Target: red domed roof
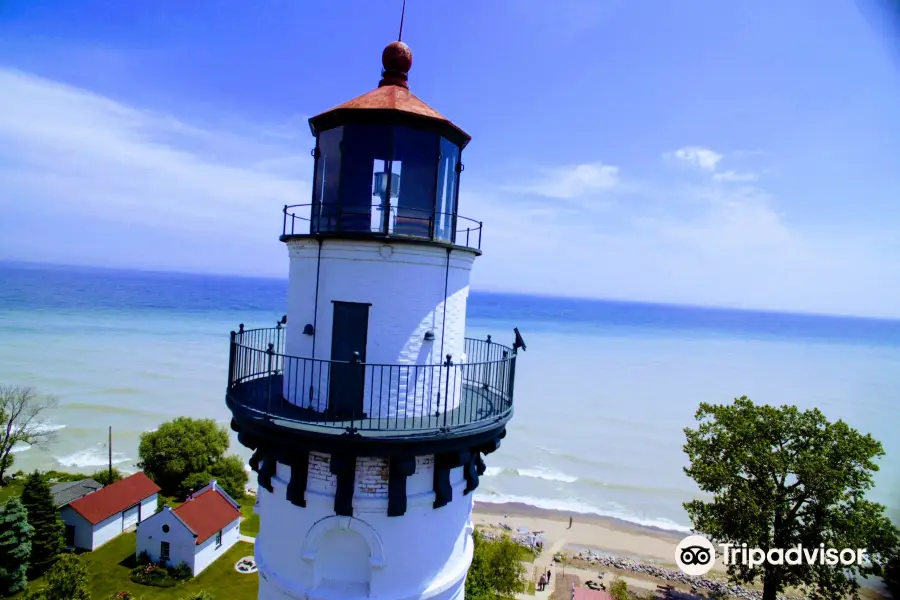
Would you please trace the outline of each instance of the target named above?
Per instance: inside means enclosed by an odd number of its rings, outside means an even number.
[[[423,118],[438,122],[456,133],[457,140],[463,147],[472,137],[434,109],[410,92],[407,81],[407,76],[412,64],[412,53],[408,46],[402,42],[397,41],[387,45],[382,54],[383,75],[378,87],[373,90],[341,104],[310,119],[310,127],[314,135],[319,131],[328,129],[340,125],[349,112],[362,111],[387,111],[399,113],[406,117]]]

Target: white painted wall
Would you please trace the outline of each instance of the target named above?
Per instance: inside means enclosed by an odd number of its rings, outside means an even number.
[[[123,532],[123,513],[118,513],[95,525],[93,529],[93,546],[89,549],[93,550],[115,538]]]
[[[240,520],[238,517],[223,530],[221,546],[216,547],[215,540],[215,535],[205,541],[195,548],[194,575],[198,574],[219,558],[239,541],[239,524]]]
[[[474,253],[454,250],[450,255],[449,274],[447,270],[447,253],[444,248],[400,243],[386,244],[374,241],[324,240],[322,244],[319,271],[318,317],[314,315],[317,264],[320,244],[314,240],[295,240],[288,243],[290,259],[290,278],[288,292],[288,324],[285,351],[288,356],[313,357],[313,336],[303,335],[304,325],[316,323],[315,358],[330,360],[333,307],[332,301],[371,303],[366,360],[368,364],[409,365],[402,373],[402,384],[389,380],[385,369],[383,381],[379,369],[372,378],[367,372],[365,406],[369,413],[373,395],[382,401],[380,416],[391,418],[401,418],[431,413],[438,407],[438,391],[442,397],[440,408],[444,410],[444,384],[432,378],[432,370],[415,366],[441,364],[446,354],[451,354],[455,363],[465,362],[465,322],[470,273],[475,257]],[[285,366],[284,394],[292,402],[306,406],[310,404],[307,385],[297,385],[304,381],[313,386],[312,407],[322,411],[327,405],[328,378],[327,365],[289,361]],[[460,383],[458,379],[451,382],[447,411],[459,405]],[[429,330],[434,333],[435,341],[424,341],[424,335]],[[447,285],[446,320],[444,316],[445,276]]]
[[[75,527],[75,547],[81,549],[90,550],[93,546],[93,529],[90,523],[70,506],[64,506],[60,511],[61,520],[67,525],[71,525]]]
[[[158,494],[154,494],[151,496],[143,500],[140,506],[140,517],[141,523],[155,514],[158,504]]]
[[[188,528],[173,514],[168,506],[162,511],[142,522],[137,529],[136,556],[145,550],[153,562],[160,562],[161,542],[166,541],[170,543],[169,565],[176,566],[182,562],[188,564],[193,571],[195,562],[195,538]],[[163,531],[163,525],[167,525],[169,529],[168,533]]]
[[[286,598],[341,599],[375,597],[386,600],[461,598],[473,551],[471,514],[473,495],[463,495],[465,484],[461,467],[452,471],[453,499],[447,506],[433,509],[433,457],[419,457],[415,475],[408,478],[408,509],[403,517],[387,517],[387,488],[382,460],[361,458],[358,462],[353,518],[334,517],[333,506],[336,481],[329,469],[327,455],[314,454],[311,458],[306,508],[295,507],[286,500],[285,493],[291,467],[279,464],[272,480],[274,494],[260,488],[256,510],[260,517],[260,531],[255,543],[255,554],[261,577],[259,600],[282,600]]]

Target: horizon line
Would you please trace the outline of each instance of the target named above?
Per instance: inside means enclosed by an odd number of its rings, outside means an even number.
[[[831,319],[856,320],[895,323],[900,323],[900,317],[858,315],[854,314],[828,313],[773,309],[656,301],[603,297],[570,296],[546,293],[508,291],[493,289],[476,289],[472,290],[479,294],[521,296],[526,297],[613,304],[613,303],[683,309],[699,309],[709,311],[736,312],[775,315],[784,315]],[[73,269],[170,275],[198,276],[287,282],[289,277],[238,274],[207,271],[174,270],[134,267],[122,267],[7,259],[0,259],[0,267],[5,266],[33,268]]]

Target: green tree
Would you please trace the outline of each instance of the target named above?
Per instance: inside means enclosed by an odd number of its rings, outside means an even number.
[[[696,531],[719,543],[742,544],[763,550],[792,548],[799,544],[806,548],[866,548],[872,565],[860,566],[766,564],[751,568],[741,564],[730,564],[727,572],[734,582],[749,583],[761,578],[763,585],[763,600],[774,600],[784,588],[802,585],[809,586],[813,598],[830,599],[850,594],[857,598],[857,575],[880,574],[883,564],[897,546],[898,532],[888,518],[882,505],[865,500],[865,494],[873,485],[873,472],[879,470],[875,460],[884,454],[881,444],[870,436],[861,434],[842,421],[829,422],[817,408],[801,412],[797,407],[757,405],[744,396],[727,405],[701,404],[696,414],[698,429],[685,428],[687,441],[684,447],[691,464],[685,471],[703,491],[713,495],[712,501],[696,500],[684,504]]]
[[[107,486],[121,480],[123,477],[122,473],[117,468],[113,467],[111,470],[107,468],[98,470],[89,477],[102,485]]]
[[[479,531],[473,532],[474,549],[473,560],[468,571],[465,587],[465,596],[471,600],[494,600],[498,598],[511,598],[524,589],[525,568],[520,560],[521,552],[519,545],[506,535],[496,540],[487,539]]]
[[[188,476],[182,483],[183,492],[186,496],[191,490],[195,491],[209,484],[214,478],[220,486],[235,500],[239,500],[243,498],[248,479],[248,475],[244,467],[244,461],[236,455],[229,455],[213,464],[210,470]]]
[[[232,479],[227,483],[223,481],[223,489],[238,483],[241,493],[248,478],[244,471],[242,483],[236,480],[237,474],[232,472],[232,466],[237,460],[243,472],[243,461],[236,457],[224,456],[230,444],[227,430],[211,419],[198,419],[179,417],[160,426],[156,431],[142,434],[139,446],[140,466],[150,478],[160,486],[164,495],[184,497],[189,487],[183,484],[192,476],[203,476],[208,484],[210,479],[217,478],[216,473],[223,472],[223,479]],[[194,477],[190,482],[195,483],[199,480]]]
[[[13,465],[13,447],[23,445],[44,447],[55,438],[55,430],[48,427],[40,416],[57,405],[56,397],[49,396],[40,396],[33,387],[9,386],[0,386],[0,483],[5,484],[6,471]]]
[[[35,471],[26,478],[21,497],[21,501],[27,512],[28,522],[34,530],[29,565],[29,579],[38,576],[46,572],[57,560],[64,547],[64,527],[59,518],[48,483],[38,471]]]
[[[7,595],[12,595],[22,591],[27,588],[27,568],[31,552],[34,529],[28,522],[26,509],[18,498],[11,498],[3,508],[0,517],[0,594]]]
[[[609,586],[609,594],[612,596],[613,600],[629,600],[631,599],[626,582],[619,577],[617,575]]]
[[[73,554],[64,554],[58,561],[47,573],[44,586],[26,596],[25,600],[91,600],[91,595],[89,587],[87,570],[83,563]]]

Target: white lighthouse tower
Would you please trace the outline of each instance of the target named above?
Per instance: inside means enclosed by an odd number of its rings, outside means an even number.
[[[462,151],[471,137],[411,93],[406,82],[413,58],[407,45],[394,41],[382,52],[383,76],[378,88],[309,120],[316,144],[312,203],[285,207],[282,237],[291,257],[287,316],[273,329],[244,329],[232,333],[227,401],[240,442],[255,451],[250,465],[258,473],[260,529],[254,550],[260,575],[259,600],[436,599],[463,598],[465,577],[472,558],[472,493],[485,469],[483,456],[497,449],[513,412],[513,383],[517,350],[524,347],[516,330],[513,347],[464,337],[470,270],[481,251],[482,223],[460,216],[457,207]]]

